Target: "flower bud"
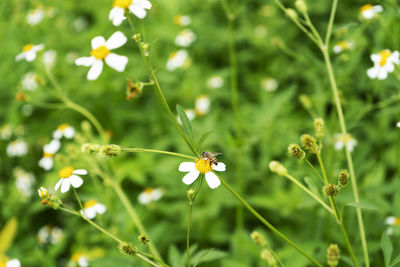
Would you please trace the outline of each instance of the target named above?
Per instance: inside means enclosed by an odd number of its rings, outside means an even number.
[[[347,170],[341,170],[338,175],[338,184],[343,187],[348,183],[349,178],[349,174]]]
[[[327,262],[328,266],[333,267],[337,266],[339,262],[340,256],[340,251],[337,244],[332,244],[328,247],[327,252]]]
[[[105,145],[100,148],[100,152],[99,153],[104,156],[110,158],[118,156],[121,152],[121,150],[120,146],[113,144],[107,144],[109,145]]]
[[[135,246],[130,242],[123,242],[119,244],[119,250],[121,254],[126,255],[135,255],[138,251],[137,247]]]
[[[132,38],[137,42],[140,42],[141,40],[141,36],[138,32],[137,34],[134,34]]]
[[[318,139],[321,139],[324,135],[324,122],[322,118],[316,118],[314,121],[315,134]]]
[[[271,250],[265,249],[264,248],[261,252],[260,256],[266,263],[267,261],[268,266],[273,267],[277,267],[277,263],[276,260],[270,251]]]
[[[142,43],[142,45],[143,51],[145,56],[148,57],[149,55],[149,50],[150,46],[149,43]]]
[[[264,247],[268,244],[267,243],[265,239],[264,236],[257,231],[253,231],[250,235],[254,242],[262,247]]]
[[[305,1],[303,0],[296,0],[295,5],[298,10],[302,13],[307,13],[307,5]]]
[[[195,194],[195,190],[193,189],[191,189],[187,191],[187,197],[190,202],[192,202],[194,199]]]
[[[297,13],[294,9],[288,8],[287,7],[286,12],[285,10],[287,16],[295,20],[297,20]]]
[[[277,173],[278,175],[283,176],[287,175],[287,171],[286,169],[280,162],[276,161],[272,161],[269,163],[269,167],[271,171]]]
[[[150,242],[150,240],[147,234],[145,233],[143,233],[139,235],[138,238],[139,242],[140,242],[144,245],[145,245]]]
[[[290,144],[288,148],[289,153],[294,157],[298,159],[303,160],[305,157],[305,152],[301,149],[299,145],[295,144]]]
[[[130,80],[129,79],[127,83],[126,92],[127,100],[130,100],[136,97],[136,96],[141,94],[143,87],[143,83],[141,82],[133,82]]]
[[[311,108],[312,104],[311,100],[310,99],[307,95],[302,94],[302,95],[299,96],[299,100],[301,104],[302,104],[304,108],[308,110],[309,109]]]
[[[81,146],[81,152],[86,153],[98,153],[100,150],[100,145],[96,144],[95,144],[86,143]]]
[[[305,134],[301,136],[301,143],[304,148],[310,153],[314,153],[314,154],[319,152],[319,148],[316,139],[312,136],[308,134]]]
[[[49,194],[47,189],[41,186],[38,190],[39,197],[45,199],[49,197]]]
[[[326,184],[323,188],[323,190],[322,190],[324,194],[325,195],[329,197],[333,197],[337,195],[339,191],[338,187],[336,185],[330,184]]]

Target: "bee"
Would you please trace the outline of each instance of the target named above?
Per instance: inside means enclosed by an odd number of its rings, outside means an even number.
[[[202,158],[209,160],[211,165],[213,164],[217,165],[218,164],[218,160],[217,160],[216,156],[223,154],[221,153],[217,153],[219,152],[214,153],[208,152],[202,152],[201,157],[202,155]]]

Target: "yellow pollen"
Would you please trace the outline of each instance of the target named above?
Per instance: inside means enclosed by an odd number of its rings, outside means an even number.
[[[181,25],[181,21],[182,15],[177,15],[173,17],[173,22],[178,25]]]
[[[146,188],[144,191],[145,194],[150,194],[155,190],[152,188]]]
[[[97,59],[102,60],[110,53],[110,51],[107,47],[103,46],[101,46],[91,51],[91,55]]]
[[[211,171],[212,170],[210,161],[207,159],[201,158],[203,159],[198,159],[196,160],[196,164],[195,166],[198,171],[203,174],[204,174]]]
[[[72,174],[74,170],[71,166],[68,166],[64,168],[59,171],[58,174],[60,178],[69,178]]]
[[[352,138],[350,134],[346,134],[346,135],[341,134],[339,138],[339,140],[343,143],[347,143],[351,141],[352,139]]]
[[[365,4],[367,5],[363,5],[360,9],[361,12],[364,12],[369,10],[372,9],[373,5],[372,7],[372,4]]]
[[[394,220],[393,226],[394,225],[400,225],[400,218],[399,217],[395,217]]]
[[[32,49],[34,45],[32,44],[28,44],[24,46],[22,50],[23,52],[27,52],[31,50]]]
[[[97,200],[90,200],[84,203],[84,208],[86,209],[92,207],[97,204]]]
[[[51,157],[54,155],[52,153],[48,153],[44,152],[43,155],[43,157]]]
[[[70,126],[67,124],[62,124],[58,126],[57,129],[63,131]]]
[[[82,255],[81,253],[74,253],[71,258],[73,262],[78,262]]]
[[[118,7],[126,9],[127,8],[131,5],[133,0],[114,0],[113,8],[114,7]]]
[[[339,45],[342,49],[346,49],[348,45],[347,46],[347,42],[343,41],[342,41],[338,43],[338,47]]]
[[[388,58],[391,56],[391,52],[388,50],[382,50],[380,53],[381,58],[379,62],[380,67],[381,66],[384,66],[387,62]]]
[[[177,53],[178,52],[174,52],[169,55],[169,60],[170,60],[176,57]]]

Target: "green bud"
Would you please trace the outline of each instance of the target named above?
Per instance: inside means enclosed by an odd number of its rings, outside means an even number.
[[[301,143],[304,148],[310,153],[314,153],[314,154],[319,152],[319,147],[315,138],[312,136],[308,134],[305,134],[301,136]]]
[[[269,163],[269,167],[271,171],[276,173],[281,176],[284,176],[288,174],[287,170],[280,162],[276,161],[272,161]]]
[[[299,100],[301,104],[302,104],[304,108],[308,110],[309,109],[312,107],[312,103],[310,98],[306,95],[303,94],[299,96]]]
[[[81,152],[86,153],[98,153],[100,150],[100,145],[96,144],[86,143],[81,146]]]
[[[187,196],[188,200],[192,202],[194,198],[195,194],[195,190],[193,189],[191,189],[187,191]]]
[[[137,34],[134,34],[132,38],[137,42],[140,42],[141,40],[141,36],[138,32]]]
[[[119,244],[119,250],[121,254],[126,255],[135,255],[138,251],[137,247],[135,246],[130,242],[123,242]]]
[[[341,170],[338,175],[338,184],[343,187],[348,183],[349,178],[349,174],[347,170]]]
[[[253,231],[250,235],[254,242],[262,247],[264,247],[268,244],[267,243],[263,235],[257,231]]]
[[[314,121],[315,134],[318,139],[321,139],[324,135],[324,120],[321,118],[316,118]]]
[[[104,156],[108,158],[116,157],[117,156],[121,153],[121,149],[120,146],[113,144],[109,144],[107,145],[101,146],[100,151],[99,153]]]
[[[323,190],[323,194],[329,197],[333,197],[337,195],[339,191],[338,187],[335,185],[332,184],[328,184],[324,186],[322,192]]]
[[[295,5],[298,10],[302,13],[307,13],[307,5],[305,1],[303,0],[296,0]]]
[[[305,157],[305,152],[301,149],[299,145],[295,144],[290,144],[288,148],[289,153],[294,157],[298,159],[303,160]]]
[[[270,251],[271,250],[265,249],[264,248],[261,252],[260,257],[271,267],[277,267],[277,263],[275,258]]]
[[[295,20],[297,20],[297,13],[294,9],[288,8],[286,10],[286,15],[291,18]]]
[[[340,251],[337,244],[332,244],[328,247],[327,252],[327,262],[328,266],[333,267],[337,266],[339,262],[340,256]]]
[[[139,235],[138,238],[139,242],[140,242],[144,245],[145,245],[150,242],[150,240],[147,234],[145,233],[143,233]]]

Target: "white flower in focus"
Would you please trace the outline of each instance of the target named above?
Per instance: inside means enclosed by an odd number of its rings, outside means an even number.
[[[189,66],[190,62],[187,51],[183,49],[182,49],[170,54],[169,58],[167,62],[166,67],[168,71],[173,71],[178,68],[181,68]]]
[[[52,50],[48,50],[43,53],[43,62],[46,68],[49,69],[53,68],[56,62],[57,55],[56,51]]]
[[[393,226],[399,226],[400,224],[400,217],[392,216],[388,216],[387,218],[386,216],[385,223],[385,224]]]
[[[138,199],[139,203],[146,205],[150,203],[150,202],[157,201],[162,197],[163,193],[163,192],[161,189],[157,188],[156,189],[150,188],[146,188],[143,192],[139,194]]]
[[[62,124],[57,127],[57,128],[53,133],[53,138],[58,140],[64,137],[68,139],[70,139],[74,137],[75,131],[73,127],[67,124]]]
[[[365,4],[360,8],[360,12],[363,18],[368,19],[372,19],[378,13],[382,12],[383,10],[382,6],[380,5],[376,5],[374,6],[370,4]]]
[[[341,41],[337,43],[333,48],[334,53],[337,54],[342,52],[343,51],[351,49],[353,47],[353,43],[351,42],[343,41]]]
[[[109,20],[111,20],[112,21],[114,26],[119,26],[126,18],[124,14],[126,9],[127,9],[136,16],[141,19],[145,18],[147,14],[146,8],[147,9],[151,9],[152,5],[151,4],[148,0],[114,0],[113,8],[111,10],[109,14]]]
[[[399,53],[398,51],[394,51],[393,53],[389,50],[385,49],[387,50],[383,50],[379,53],[371,55],[371,60],[373,61],[374,65],[372,68],[368,69],[367,74],[369,78],[373,79],[378,78],[376,79],[382,80],[386,79],[389,73],[393,72],[395,68],[394,64],[398,65],[400,64]]]
[[[0,266],[3,267],[20,267],[21,265],[19,260],[17,259],[10,259],[5,256],[2,256],[1,254],[0,259]]]
[[[207,87],[211,89],[217,89],[221,88],[224,84],[224,81],[222,77],[218,75],[212,75],[207,81]]]
[[[0,138],[3,140],[9,140],[11,138],[12,134],[12,129],[10,125],[8,124],[1,126],[0,129]]]
[[[33,61],[36,57],[37,52],[43,49],[45,45],[41,44],[37,45],[30,44],[28,44],[24,46],[21,53],[16,56],[16,61],[19,61],[23,59],[27,60],[29,62]]]
[[[183,26],[188,26],[191,22],[191,18],[189,16],[185,15],[176,15],[175,17],[174,15],[173,21],[176,25]]]
[[[7,149],[7,155],[10,157],[18,157],[22,156],[26,154],[28,149],[27,144],[25,141],[16,139],[18,140],[16,140],[8,144]]]
[[[345,135],[341,134],[336,134],[335,137],[335,149],[338,150],[342,150],[346,144],[349,151],[352,152],[354,148],[357,144],[357,141],[349,134]]]
[[[196,40],[196,36],[191,30],[187,29],[184,29],[186,30],[181,31],[175,39],[175,44],[178,46],[184,47],[188,47]]]
[[[179,171],[184,172],[189,172],[183,177],[182,181],[187,185],[190,185],[197,179],[200,174],[204,174],[207,183],[211,189],[217,188],[221,183],[219,179],[212,171],[225,171],[227,166],[223,163],[219,161],[217,165],[211,163],[207,158],[200,158],[193,162],[185,162],[181,163],[179,167]]]
[[[83,180],[77,175],[86,175],[87,171],[83,169],[74,170],[72,166],[67,166],[59,171],[58,174],[61,179],[59,180],[55,186],[55,188],[56,192],[61,186],[61,193],[65,193],[66,192],[70,189],[71,184],[74,188],[78,188],[83,184]]]
[[[75,62],[76,65],[81,66],[91,67],[88,73],[87,78],[89,80],[96,80],[102,72],[103,66],[103,61],[112,68],[119,72],[124,71],[126,66],[128,62],[128,58],[125,56],[121,56],[109,51],[118,48],[122,46],[126,43],[127,39],[125,35],[121,32],[117,31],[106,41],[103,36],[98,36],[92,39],[91,43],[92,49],[90,57],[81,57],[76,59]]]
[[[88,260],[86,256],[81,253],[74,253],[71,257],[71,259],[68,265],[69,266],[74,266],[78,265],[80,267],[85,267],[89,266]]]
[[[43,156],[39,161],[39,166],[43,168],[44,170],[48,171],[52,169],[53,165],[53,157],[56,152],[58,152],[59,149],[61,145],[60,141],[56,139],[54,139],[48,144],[46,144],[43,148]]]
[[[39,231],[37,237],[38,242],[42,245],[49,244],[55,245],[59,243],[62,239],[64,235],[62,230],[58,227],[55,227],[51,225],[46,225],[39,229]]]
[[[268,92],[272,92],[276,90],[277,89],[279,84],[278,83],[274,78],[269,77],[265,77],[262,81],[261,84],[262,88]]]
[[[31,25],[35,25],[39,23],[43,20],[45,13],[43,7],[39,7],[30,11],[29,12],[26,17],[26,22]]]
[[[35,178],[33,174],[29,172],[28,172],[23,169],[19,167],[17,167],[13,169],[13,176],[15,177],[16,181],[16,186],[19,192],[23,195],[27,197],[32,195],[33,191],[33,186],[35,182]]]
[[[100,203],[96,200],[91,200],[86,202],[85,202],[83,206],[83,210],[80,211],[82,215],[88,217],[86,218],[92,219],[96,217],[96,214],[104,214],[106,210],[106,207],[102,204]]]
[[[36,73],[32,72],[29,72],[25,74],[21,82],[21,85],[23,89],[29,91],[33,91],[37,89],[39,85],[38,82],[38,77]]]
[[[205,95],[201,95],[197,97],[195,103],[195,114],[199,116],[202,116],[209,112],[211,103],[209,98]]]

